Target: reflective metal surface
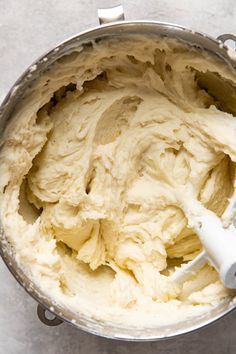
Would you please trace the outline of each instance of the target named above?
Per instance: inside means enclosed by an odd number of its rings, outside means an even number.
[[[102,24],[104,24],[117,21],[121,21],[125,19],[123,7],[122,5],[117,5],[119,6],[108,8],[99,8],[97,12],[98,12],[99,23]]]
[[[140,34],[174,38],[184,41],[190,45],[202,48],[221,58],[225,63],[235,69],[236,67],[236,62],[229,58],[227,52],[227,47],[217,40],[206,35],[192,31],[180,26],[171,24],[152,21],[132,21],[128,22],[119,22],[95,28],[77,35],[60,44],[40,58],[19,78],[6,97],[0,108],[0,137],[11,118],[12,113],[24,96],[29,93],[35,81],[46,70],[57,60],[80,46],[102,38],[117,37]],[[15,260],[13,251],[5,236],[4,231],[1,226],[0,231],[0,252],[2,257],[9,269],[17,280],[34,299],[46,309],[55,314],[61,320],[69,322],[79,328],[91,333],[106,337],[131,341],[144,341],[164,339],[185,333],[195,330],[212,322],[233,310],[236,305],[230,298],[203,316],[189,320],[186,320],[173,325],[154,328],[128,328],[124,326],[119,326],[112,323],[105,323],[96,320],[83,314],[76,314],[67,309],[56,304],[37,288],[18,265]]]
[[[39,304],[37,307],[37,313],[38,317],[42,323],[48,326],[55,326],[59,325],[63,323],[63,321],[54,314],[46,309],[41,305]]]
[[[236,48],[236,36],[232,34],[223,34],[217,37],[217,39],[221,41],[223,43],[225,43],[230,40],[234,42],[234,48]]]

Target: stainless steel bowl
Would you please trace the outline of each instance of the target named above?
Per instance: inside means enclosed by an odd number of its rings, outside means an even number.
[[[224,42],[230,39],[236,43],[236,37],[228,34],[220,36],[216,39],[204,34],[192,31],[181,26],[172,24],[153,21],[121,21],[94,28],[79,34],[63,42],[50,51],[45,54],[29,67],[16,82],[4,100],[0,108],[0,135],[1,137],[6,127],[12,116],[12,112],[25,95],[29,93],[34,83],[40,75],[44,72],[57,60],[82,45],[98,39],[136,34],[151,35],[178,39],[183,41],[192,46],[199,47],[218,56],[225,64],[231,66],[235,71],[236,67],[236,61],[229,57],[228,52],[228,47],[224,45]],[[144,329],[127,327],[110,323],[105,323],[91,318],[83,314],[76,314],[65,308],[61,307],[43,294],[41,290],[35,286],[18,265],[14,258],[14,253],[6,238],[1,223],[0,225],[0,253],[7,266],[15,278],[24,288],[38,303],[38,317],[47,325],[54,326],[66,321],[83,330],[105,337],[130,341],[147,341],[164,339],[186,333],[200,328],[209,324],[235,309],[236,303],[230,298],[203,316],[168,326]],[[100,23],[105,23],[124,18],[123,13],[123,8],[120,6],[112,9],[100,10],[98,11]],[[50,311],[54,314],[54,318],[49,320],[46,316],[46,311]]]

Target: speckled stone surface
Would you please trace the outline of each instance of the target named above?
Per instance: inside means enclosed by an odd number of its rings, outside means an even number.
[[[0,259],[0,354],[75,354],[126,354],[130,353],[141,354],[186,354],[236,354],[236,312],[229,315],[208,327],[187,335],[178,338],[160,342],[140,343],[131,343],[108,340],[91,335],[78,330],[67,324],[52,328],[44,326],[38,319],[36,313],[36,304],[15,281]],[[98,24],[96,7],[117,4],[117,1],[66,0],[0,0],[0,101],[20,74],[41,54],[68,37]],[[204,32],[214,36],[224,33],[236,33],[236,0],[231,0],[158,0],[128,0],[123,2],[127,19],[147,19],[178,23],[195,30]]]

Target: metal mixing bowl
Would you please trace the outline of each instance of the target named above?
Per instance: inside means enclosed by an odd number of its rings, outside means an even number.
[[[152,21],[121,21],[108,24],[94,28],[79,34],[65,41],[41,57],[26,70],[18,80],[7,95],[0,108],[0,136],[2,136],[3,132],[11,118],[13,111],[19,102],[31,89],[36,79],[52,65],[57,60],[80,46],[93,40],[118,36],[123,36],[135,34],[151,35],[172,38],[176,38],[185,42],[192,46],[199,47],[216,55],[224,61],[226,65],[230,65],[235,71],[236,67],[236,62],[228,56],[228,48],[223,43],[229,39],[236,41],[236,37],[232,35],[223,35],[216,39],[204,34],[192,31],[177,25]],[[141,329],[139,328],[131,328],[111,323],[105,323],[91,318],[83,314],[76,314],[67,309],[61,307],[43,294],[41,290],[35,286],[16,262],[14,258],[14,253],[6,238],[2,227],[0,224],[0,253],[7,266],[15,278],[24,288],[38,303],[38,314],[40,319],[47,325],[57,325],[64,321],[68,322],[79,328],[91,333],[106,337],[131,341],[142,341],[159,340],[189,332],[200,328],[212,322],[235,309],[236,304],[230,297],[211,311],[202,316],[168,326]],[[123,19],[123,14],[120,7],[111,13],[100,11],[100,23],[108,22],[112,20]],[[47,310],[54,314],[54,319],[47,319],[46,314]]]

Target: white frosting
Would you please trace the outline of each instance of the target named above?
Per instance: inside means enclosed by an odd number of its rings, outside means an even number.
[[[33,280],[51,298],[74,311],[84,313],[99,319],[137,326],[151,326],[169,324],[194,316],[200,315],[219,303],[227,294],[214,269],[207,265],[180,288],[168,279],[174,268],[194,258],[202,249],[198,238],[188,225],[187,216],[191,219],[191,213],[197,212],[199,202],[221,216],[234,189],[234,163],[236,159],[236,121],[233,115],[219,110],[219,104],[204,90],[198,86],[196,73],[216,72],[225,79],[236,82],[236,76],[216,58],[171,40],[147,39],[143,37],[105,40],[65,57],[39,79],[32,92],[15,110],[14,116],[5,133],[0,159],[1,217],[5,231],[14,248],[17,259]],[[55,91],[54,106],[47,104]],[[73,82],[68,91],[58,89]]]

